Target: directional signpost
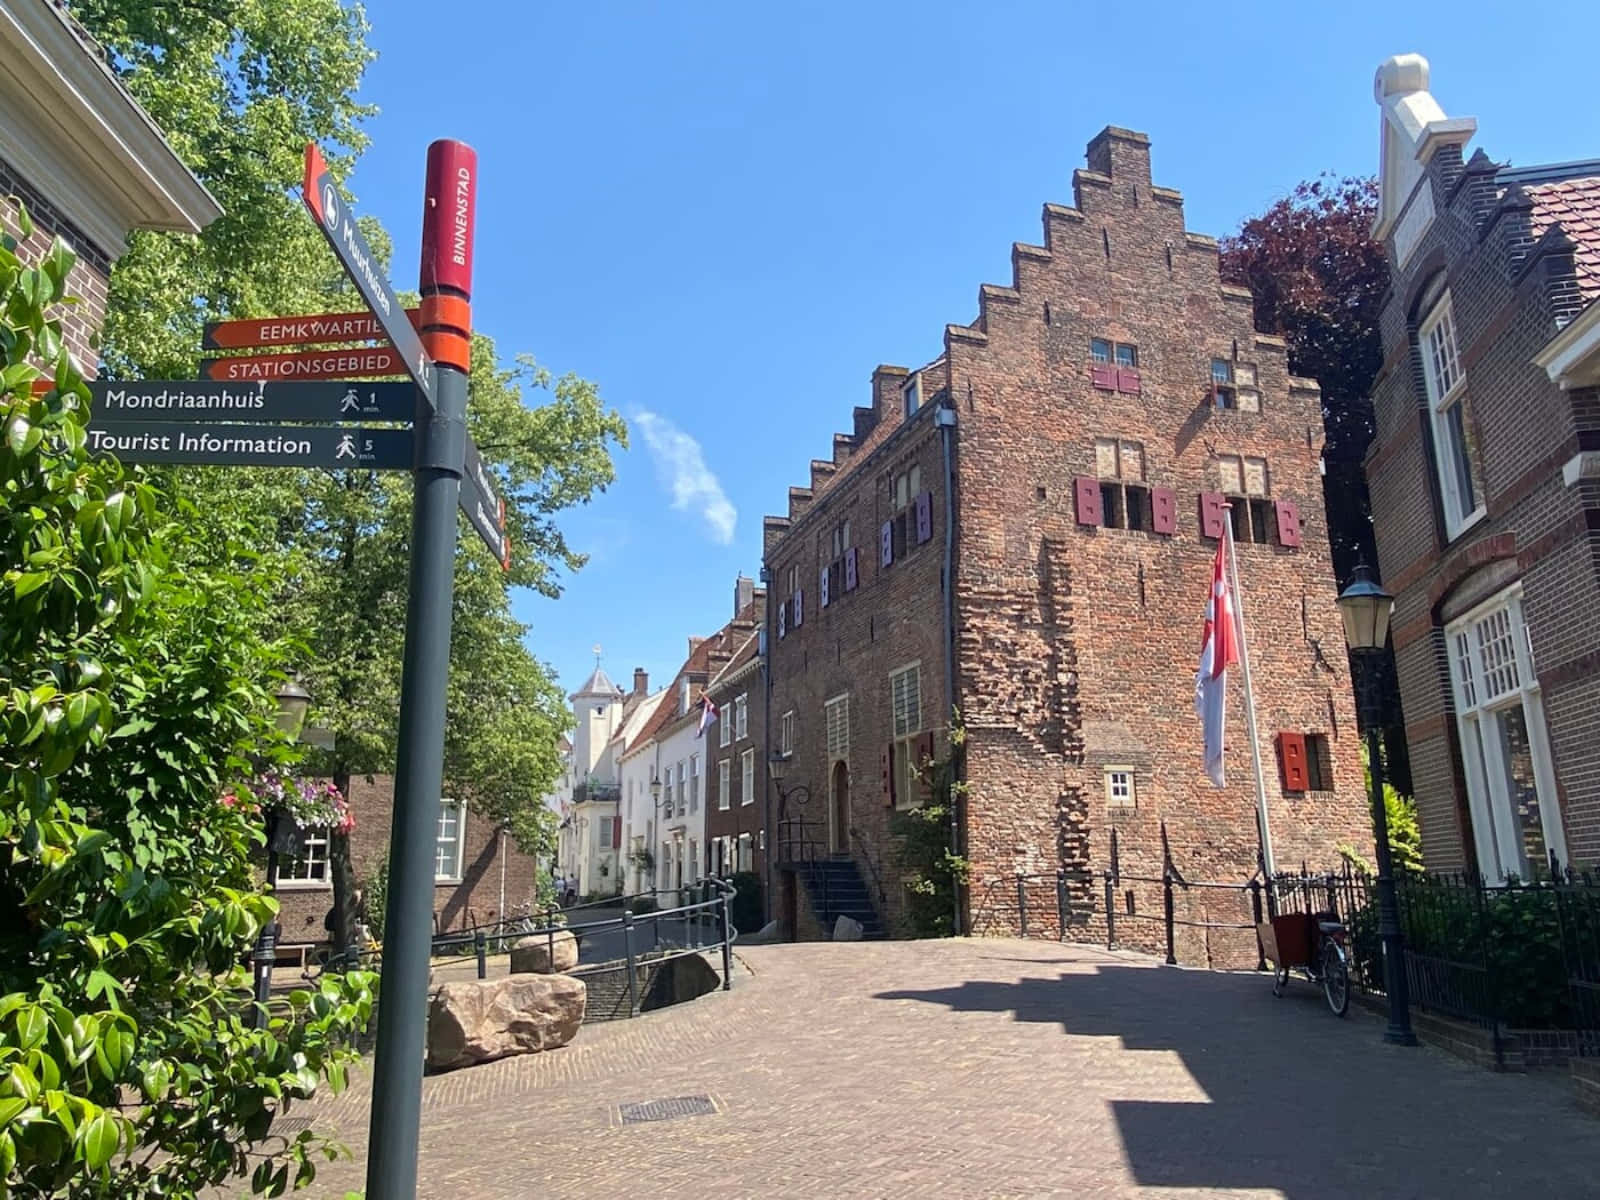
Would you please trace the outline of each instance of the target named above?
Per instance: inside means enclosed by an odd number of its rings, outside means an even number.
[[[330,350],[314,350],[282,354],[201,359],[200,372],[205,378],[224,381],[263,380],[341,380],[356,376],[404,376],[413,374],[399,354],[387,345]]]
[[[470,523],[505,571],[510,569],[510,543],[505,531],[505,505],[480,457],[476,446],[469,435],[465,448],[465,460],[460,505]]]
[[[431,360],[400,301],[382,273],[381,265],[358,227],[355,216],[332,179],[322,155],[314,144],[307,145],[303,185],[304,202],[319,226],[407,370],[432,404],[434,383]]]
[[[337,344],[370,341],[385,337],[384,330],[370,311],[254,319],[241,319],[207,323],[204,328],[202,347],[213,350],[246,349],[317,344]],[[404,310],[414,326],[418,323],[420,309]]]
[[[198,425],[177,421],[95,422],[86,430],[90,452],[114,454],[123,461],[156,464],[409,470],[412,466],[414,438],[410,429],[363,429],[359,427],[234,424]]]
[[[95,380],[89,383],[96,419],[117,422],[155,418],[172,421],[201,421],[223,419],[299,422],[356,422],[360,421],[409,422],[414,414],[415,386],[401,382],[358,383],[341,381],[228,383],[211,381],[143,381],[127,382]]]

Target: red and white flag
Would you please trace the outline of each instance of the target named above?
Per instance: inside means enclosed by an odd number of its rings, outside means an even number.
[[[1224,787],[1224,727],[1227,667],[1239,661],[1234,611],[1224,562],[1225,544],[1220,540],[1214,561],[1206,612],[1203,642],[1196,682],[1195,702],[1204,730],[1204,758],[1206,773],[1215,786]]]

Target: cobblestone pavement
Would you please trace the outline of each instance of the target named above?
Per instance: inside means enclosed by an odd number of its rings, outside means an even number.
[[[1265,976],[1214,974],[1159,966],[1141,957],[1032,940],[778,945],[745,949],[734,989],[628,1022],[586,1027],[567,1049],[433,1077],[425,1082],[419,1194],[432,1200],[618,1196],[787,1197],[1281,1196],[1301,1200],[1353,1197],[1503,1197],[1527,1191],[1586,1197],[1600,1188],[1600,1126],[1574,1109],[1564,1076],[1494,1076],[1434,1050],[1385,1046],[1374,1017],[1332,1018],[1308,984],[1275,1001]],[[323,1169],[313,1195],[338,1196],[362,1183],[366,1095],[361,1088],[315,1109],[349,1141],[357,1159]],[[707,1095],[713,1114],[623,1125],[619,1105]]]

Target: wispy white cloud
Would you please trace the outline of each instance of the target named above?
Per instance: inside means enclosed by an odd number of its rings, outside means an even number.
[[[731,543],[737,519],[736,509],[726,496],[718,479],[706,464],[702,447],[698,441],[661,415],[642,409],[633,415],[633,423],[642,432],[662,484],[671,493],[673,510],[696,512],[706,523],[713,541],[725,545]]]

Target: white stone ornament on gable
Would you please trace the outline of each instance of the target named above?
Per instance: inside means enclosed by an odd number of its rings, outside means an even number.
[[[1448,118],[1429,92],[1430,67],[1425,57],[1414,53],[1393,56],[1380,65],[1374,78],[1374,97],[1382,110],[1380,164],[1380,191],[1378,213],[1372,231],[1378,241],[1394,235],[1396,266],[1403,266],[1430,224],[1434,215],[1431,191],[1414,196],[1430,159],[1443,146],[1463,146],[1477,130],[1475,118]]]

